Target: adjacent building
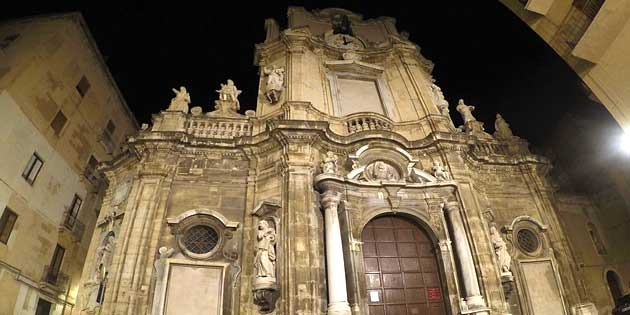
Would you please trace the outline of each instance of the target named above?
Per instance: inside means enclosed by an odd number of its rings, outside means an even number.
[[[630,292],[630,249],[627,245],[630,235],[630,172],[627,155],[616,153],[613,145],[607,143],[617,141],[620,133],[609,126],[602,124],[602,116],[595,111],[574,108],[559,122],[550,147],[560,156],[567,156],[558,167],[572,179],[573,183],[562,186],[558,193],[559,199],[558,212],[565,226],[577,260],[577,271],[583,274],[585,278],[583,285],[602,314],[608,313],[620,296]],[[605,107],[627,134],[630,126],[630,2],[621,0],[500,0],[530,27],[575,70],[591,93],[591,98]],[[583,190],[589,198],[578,199],[565,196],[565,191]],[[581,147],[599,148],[595,150],[586,150]]]
[[[121,153],[121,146],[127,136],[136,133],[137,124],[115,83],[80,13],[69,13],[0,22],[0,270],[0,314],[70,314],[76,302],[77,289],[94,226],[99,213],[102,191],[106,186],[97,171],[97,165]]]
[[[630,127],[630,90],[628,84],[630,77],[630,7],[629,1],[619,0],[500,0],[504,4],[530,27],[575,70],[592,93],[593,98],[605,106],[627,132]]]
[[[102,167],[108,183],[79,287],[79,300],[73,314],[518,314],[597,314],[597,308],[612,304],[594,305],[587,284],[595,283],[578,266],[569,235],[574,230],[562,223],[559,208],[579,212],[591,199],[571,192],[559,196],[548,178],[551,165],[547,159],[529,152],[527,141],[514,135],[505,119],[498,114],[491,135],[474,116],[475,104],[449,104],[431,74],[434,66],[404,32],[398,33],[393,17],[367,18],[343,9],[308,11],[299,7],[288,8],[288,28],[282,30],[273,18],[265,21],[266,40],[256,46],[255,63],[261,70],[256,110],[239,113],[238,86],[231,80],[221,83],[215,104],[192,104],[185,88],[176,91],[171,103],[127,142],[129,149]],[[593,221],[591,242],[594,250],[606,250]],[[450,115],[460,114],[465,124],[455,127]]]

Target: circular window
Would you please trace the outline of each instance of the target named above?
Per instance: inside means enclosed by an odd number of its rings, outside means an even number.
[[[530,254],[535,253],[538,249],[540,245],[540,242],[538,237],[534,231],[527,229],[522,229],[517,232],[517,243],[519,248],[524,252]]]
[[[184,234],[182,241],[187,250],[195,254],[204,254],[208,253],[213,250],[216,246],[219,240],[219,236],[217,232],[211,227],[206,225],[197,225],[188,229]]]

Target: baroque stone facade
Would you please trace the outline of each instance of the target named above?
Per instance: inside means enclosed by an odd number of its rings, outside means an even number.
[[[556,201],[547,179],[549,161],[529,152],[527,141],[512,135],[507,122],[500,118],[497,136],[490,135],[470,112],[475,108],[461,101],[457,107],[466,125],[454,127],[445,98],[431,76],[433,64],[422,56],[419,47],[396,30],[393,18],[368,19],[343,9],[328,9],[310,12],[298,7],[289,7],[289,28],[281,31],[274,20],[266,20],[267,40],[256,46],[256,64],[261,68],[257,110],[239,114],[238,88],[232,80],[220,85],[214,111],[205,113],[199,105],[187,110],[189,99],[182,87],[168,109],[154,115],[153,122],[128,140],[129,150],[101,168],[110,181],[80,286],[80,298],[75,314],[563,314],[589,301],[580,289],[573,256],[554,210]]]

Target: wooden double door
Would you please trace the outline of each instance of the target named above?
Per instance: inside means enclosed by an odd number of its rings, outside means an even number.
[[[441,315],[446,314],[443,290],[440,278],[435,246],[423,229],[412,221],[403,217],[393,216],[377,217],[369,222],[364,229],[362,235],[364,268],[366,280],[366,293],[370,315]]]

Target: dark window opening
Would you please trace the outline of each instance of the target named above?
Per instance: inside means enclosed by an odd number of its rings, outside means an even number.
[[[109,120],[99,140],[105,149],[108,154],[112,154],[113,153],[115,149],[114,134],[116,127],[113,122]]]
[[[18,216],[17,214],[7,207],[6,207],[0,219],[0,242],[7,244]]]
[[[38,301],[35,315],[49,315],[50,313],[52,304],[49,302],[45,300],[40,298]]]
[[[99,182],[97,170],[98,163],[99,163],[97,159],[92,155],[91,155],[85,168],[84,173],[85,178],[92,184],[95,186],[98,186]]]
[[[52,284],[56,284],[57,280],[58,280],[61,266],[65,252],[64,248],[57,243],[46,277],[46,282]]]
[[[50,125],[54,131],[55,135],[59,135],[66,124],[67,120],[67,118],[63,113],[61,110],[59,110],[52,121]]]
[[[41,169],[43,165],[43,161],[39,156],[37,153],[33,153],[27,165],[22,174],[22,176],[28,183],[32,185],[33,184]]]
[[[70,207],[67,212],[65,219],[64,224],[67,228],[72,229],[76,223],[79,211],[82,204],[82,200],[79,196],[75,194],[73,198],[72,203]]]
[[[115,131],[116,127],[112,121],[110,120],[109,120],[106,126],[106,131],[111,135],[113,135]]]
[[[84,75],[76,86],[76,88],[79,94],[83,97],[84,97],[90,88],[91,85],[85,76]]]
[[[608,271],[606,274],[606,278],[612,298],[613,298],[615,306],[617,306],[622,295],[623,290],[621,286],[621,282],[618,275],[613,271]]]

